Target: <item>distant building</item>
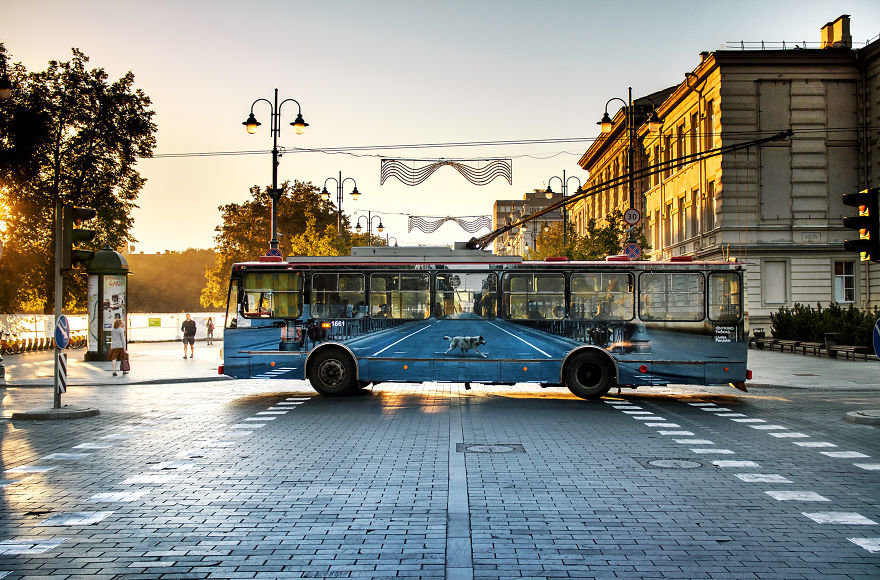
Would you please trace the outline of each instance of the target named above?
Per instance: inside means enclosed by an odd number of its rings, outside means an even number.
[[[864,307],[880,306],[880,266],[860,262],[857,254],[844,251],[842,240],[854,238],[854,232],[842,227],[842,216],[854,215],[855,209],[842,204],[841,195],[880,185],[880,149],[877,128],[880,122],[880,39],[854,51],[849,33],[849,17],[845,15],[822,27],[821,44],[737,45],[701,55],[701,62],[680,84],[667,90],[662,102],[654,102],[663,125],[653,133],[644,121],[648,105],[636,98],[633,109],[638,117],[636,170],[707,150],[765,137],[792,128],[793,138],[683,164],[636,180],[636,206],[643,214],[641,225],[651,245],[650,260],[686,255],[705,260],[738,259],[748,263],[747,296],[752,325],[769,322],[769,315],[782,306],[836,302]],[[620,176],[627,139],[621,138],[624,113],[615,115],[613,130],[595,141],[578,163],[591,174],[590,186]],[[612,208],[629,206],[619,187],[587,199],[572,208],[580,234],[587,217],[602,217]]]
[[[550,224],[562,221],[562,213],[560,209],[555,209],[540,217],[530,221],[523,225],[512,229],[493,240],[493,253],[497,255],[524,255],[527,250],[535,248],[538,236],[542,230]],[[521,200],[496,200],[493,209],[493,230],[515,222],[523,217],[537,212],[561,200],[561,193],[553,191],[548,199],[545,189],[536,189],[531,192],[524,193]]]

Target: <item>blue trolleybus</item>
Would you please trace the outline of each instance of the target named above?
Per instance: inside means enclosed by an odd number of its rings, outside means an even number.
[[[496,256],[480,250],[415,247],[353,248],[351,256],[271,258],[236,264],[232,270],[225,324],[222,373],[237,378],[308,379],[316,392],[339,397],[376,383],[430,381],[491,384],[537,383],[549,387],[566,387],[581,398],[599,398],[611,388],[669,384],[732,385],[743,389],[746,378],[747,346],[743,315],[743,264],[726,262],[524,261],[520,257]]]

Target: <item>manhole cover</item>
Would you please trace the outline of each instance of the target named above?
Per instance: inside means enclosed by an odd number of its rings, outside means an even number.
[[[650,469],[693,469],[703,467],[701,462],[689,459],[671,458],[633,458],[637,461],[644,467]]]
[[[525,453],[524,445],[509,443],[456,443],[456,452],[473,453]]]

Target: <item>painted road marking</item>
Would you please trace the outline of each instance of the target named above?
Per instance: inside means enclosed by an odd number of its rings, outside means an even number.
[[[159,470],[174,469],[187,470],[195,467],[195,464],[191,462],[181,461],[164,461],[151,466],[150,467],[151,470]]]
[[[71,512],[55,514],[38,524],[44,526],[72,526],[91,525],[99,522],[112,514],[112,511],[99,511],[95,512]]]
[[[652,415],[653,413],[654,412],[643,410],[626,410],[622,411],[624,414],[635,415]]]
[[[859,452],[847,451],[824,451],[820,454],[835,458],[866,458],[871,456]]]
[[[412,336],[421,332],[425,330],[434,324],[428,324],[422,328],[410,334],[405,336],[375,353],[371,356],[377,356],[383,352]]]
[[[862,469],[867,470],[880,470],[880,464],[876,463],[870,464],[872,463],[854,463],[853,465]]]
[[[754,483],[794,483],[782,475],[774,474],[741,473],[734,476],[745,482]]]
[[[765,425],[748,425],[752,428],[758,430],[786,430],[787,427],[780,425]]]
[[[733,418],[732,421],[740,423],[766,423],[766,421],[762,419],[752,418]]]
[[[648,415],[630,415],[633,419],[637,420],[648,421],[661,421],[666,420],[662,417],[656,416],[652,414]]]
[[[23,538],[19,539],[10,539],[0,541],[0,555],[6,556],[27,555],[32,555],[41,554],[65,542],[67,538]]]
[[[817,493],[809,491],[765,491],[766,494],[780,501],[817,501],[821,502],[832,501],[827,498]]]
[[[250,423],[252,424],[235,424],[230,426],[231,429],[252,429],[261,428],[265,427],[265,424],[256,424]]]
[[[679,428],[680,426],[679,424],[671,423],[645,423],[644,425],[652,427],[660,427],[675,428]],[[661,419],[665,421],[666,420],[660,417],[652,418],[653,419]]]
[[[710,453],[719,454],[734,454],[734,451],[726,449],[699,448],[694,448],[689,451],[699,454],[706,454]]]
[[[488,323],[493,326],[522,342],[537,351],[549,358],[552,358],[552,356],[539,348],[520,337],[506,330],[491,322]]]
[[[760,467],[758,463],[753,461],[741,460],[715,460],[711,463],[718,467],[723,468],[732,467],[730,468],[747,467],[753,467],[755,468]]]
[[[692,402],[687,404],[691,405],[689,406],[702,407],[713,407],[717,406],[713,403],[702,403]]]
[[[283,415],[289,412],[288,410],[265,410],[267,411],[263,411],[257,412],[257,415]]]
[[[132,502],[137,500],[145,494],[150,493],[150,488],[145,490],[123,492],[113,492],[99,493],[89,497],[86,501],[91,503],[114,502]]]
[[[784,433],[770,433],[771,436],[779,438],[809,438],[809,435],[801,433],[795,432],[788,432]]]
[[[720,407],[715,407],[711,408],[705,407],[707,408],[702,408],[702,410],[711,412],[715,413],[722,412],[732,412],[732,410],[728,408]]]
[[[47,472],[56,468],[58,466],[45,466],[27,465],[23,465],[18,467],[5,470],[8,473],[42,473]]]
[[[90,455],[90,453],[53,453],[39,459],[42,460],[76,460],[81,459]]]
[[[178,476],[175,474],[144,474],[135,476],[125,479],[122,483],[123,485],[142,484],[155,484],[168,483]]]
[[[74,446],[73,449],[104,449],[112,447],[112,444],[106,443],[95,443],[87,442]]]
[[[829,442],[792,442],[796,445],[809,448],[821,448],[836,447],[838,446]]]
[[[871,553],[876,553],[880,552],[880,538],[848,538],[849,541],[863,548]]]
[[[748,416],[742,413],[736,413],[730,412],[732,413],[716,413],[717,416],[730,418],[731,417],[744,417]]]
[[[877,525],[877,523],[857,513],[849,512],[812,512],[814,513],[800,512],[805,516],[820,524],[826,524],[865,525]]]
[[[278,417],[271,416],[273,417],[251,417],[243,419],[245,421],[256,421],[261,422],[272,421],[276,419]]]
[[[681,444],[707,445],[714,445],[714,442],[709,440],[703,439],[676,439],[675,442]]]
[[[687,436],[691,436],[695,434],[690,431],[683,431],[685,430],[677,431],[674,430],[672,431],[661,430],[657,432],[662,435],[672,435]]]

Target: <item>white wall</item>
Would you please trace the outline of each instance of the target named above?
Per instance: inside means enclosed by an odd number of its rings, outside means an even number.
[[[153,342],[179,340],[183,337],[180,328],[185,318],[185,313],[128,313],[128,340],[134,342]],[[0,315],[0,329],[16,334],[23,338],[40,338],[54,336],[54,315]],[[224,312],[201,312],[199,313],[190,313],[197,326],[196,339],[200,340],[206,337],[205,323],[209,317],[213,317],[215,326],[214,338],[222,341]],[[72,333],[77,334],[87,332],[87,315],[81,315],[68,315]]]

